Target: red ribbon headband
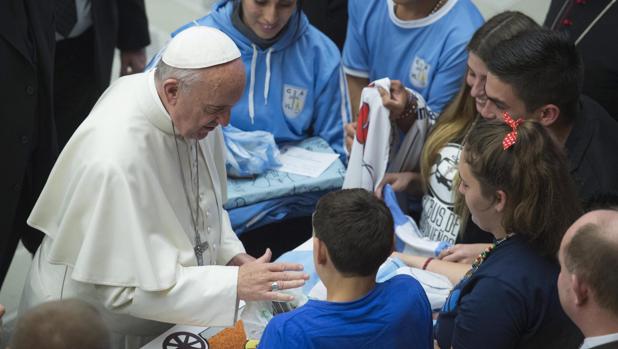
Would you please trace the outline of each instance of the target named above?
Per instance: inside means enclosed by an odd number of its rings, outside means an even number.
[[[502,143],[504,151],[508,149],[516,143],[518,134],[517,131],[518,126],[524,122],[524,118],[520,118],[516,120],[513,119],[508,112],[504,112],[503,117],[504,115],[504,121],[507,125],[511,127],[512,131],[505,136]]]

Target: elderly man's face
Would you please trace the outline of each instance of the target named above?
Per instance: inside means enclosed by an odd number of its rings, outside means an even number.
[[[219,125],[225,126],[229,123],[231,107],[241,98],[245,83],[244,67],[241,61],[238,59],[229,63],[206,69],[200,73],[198,81],[194,81],[188,88],[181,88],[170,113],[178,133],[186,138],[199,139],[205,138],[209,132]]]

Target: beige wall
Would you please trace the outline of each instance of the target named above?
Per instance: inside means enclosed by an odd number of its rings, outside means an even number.
[[[549,8],[550,0],[472,0],[477,6],[486,19],[500,12],[507,10],[517,10],[522,12],[531,17],[540,24],[542,24]]]

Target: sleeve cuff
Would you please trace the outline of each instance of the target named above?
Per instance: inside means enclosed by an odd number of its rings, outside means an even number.
[[[369,72],[358,70],[353,69],[345,66],[343,66],[343,70],[346,75],[348,75],[361,78],[369,78]]]

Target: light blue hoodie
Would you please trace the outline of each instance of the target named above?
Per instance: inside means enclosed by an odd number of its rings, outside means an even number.
[[[232,17],[234,6],[234,0],[221,0],[214,5],[210,14],[180,28],[172,36],[189,27],[196,25],[202,25],[218,28],[232,38],[239,48],[246,68],[246,84],[242,98],[233,108],[231,114],[231,124],[244,131],[263,130],[273,133],[277,143],[302,140],[310,136],[319,136],[328,142],[345,163],[345,155],[343,147],[344,135],[343,126],[349,119],[348,99],[341,68],[341,55],[333,42],[309,23],[304,13],[299,16],[295,10],[279,39],[271,47],[264,50],[252,42],[233,26]]]

